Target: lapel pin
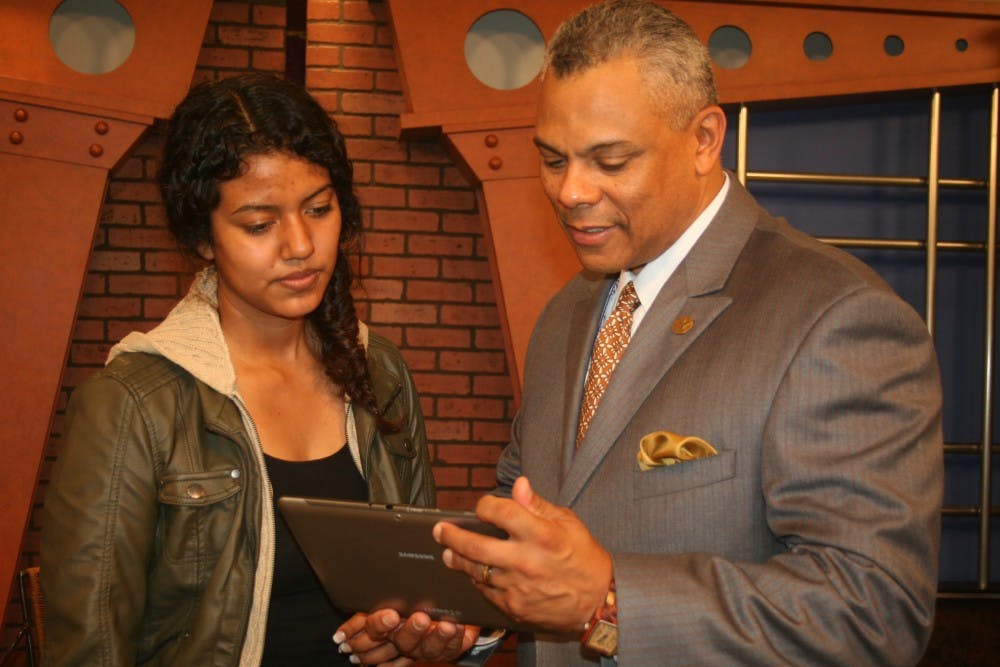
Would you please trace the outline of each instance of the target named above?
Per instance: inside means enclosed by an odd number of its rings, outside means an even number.
[[[694,320],[688,316],[681,316],[676,319],[672,325],[671,329],[674,334],[681,335],[688,333],[694,327]]]

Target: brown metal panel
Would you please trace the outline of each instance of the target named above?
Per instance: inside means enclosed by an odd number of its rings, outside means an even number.
[[[187,0],[171,3],[119,0],[134,22],[136,39],[131,55],[118,69],[96,76],[74,71],[59,60],[49,42],[49,20],[60,0],[2,0],[0,7],[0,250],[0,303],[4,303],[4,326],[0,328],[0,452],[5,462],[0,468],[0,580],[6,605],[33,494],[67,352],[108,173],[156,117],[166,117],[189,87],[213,0]]]

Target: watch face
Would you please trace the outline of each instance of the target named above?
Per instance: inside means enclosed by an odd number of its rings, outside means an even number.
[[[586,640],[585,645],[589,648],[606,656],[612,656],[617,652],[618,632],[617,626],[604,620],[599,620],[596,624]]]

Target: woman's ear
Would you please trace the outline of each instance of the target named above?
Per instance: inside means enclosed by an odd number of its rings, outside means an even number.
[[[698,173],[702,175],[710,173],[718,167],[727,124],[725,114],[719,106],[713,105],[700,111],[695,117],[692,122],[693,129],[697,142],[695,158],[695,166]]]
[[[210,243],[208,242],[199,243],[196,249],[199,256],[206,261],[210,262],[214,260],[214,252]]]

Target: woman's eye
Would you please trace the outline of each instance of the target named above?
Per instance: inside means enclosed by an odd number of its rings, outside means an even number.
[[[264,233],[272,226],[273,222],[269,221],[247,224],[245,227],[246,232],[251,235],[259,235]]]
[[[318,217],[323,217],[330,213],[332,209],[332,204],[325,204],[325,205],[310,207],[306,212],[309,216],[320,218]]]

